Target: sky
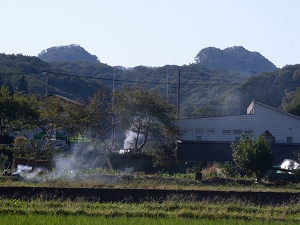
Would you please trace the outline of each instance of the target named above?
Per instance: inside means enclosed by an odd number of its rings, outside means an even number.
[[[156,0],[53,0],[49,1],[41,0],[2,0],[0,10],[0,52],[7,54],[19,54],[37,56],[41,51],[54,46],[61,46],[73,44],[79,45],[91,54],[96,55],[101,62],[113,66],[135,67],[140,65],[155,67],[167,65],[187,65],[195,62],[194,57],[205,47],[215,47],[221,49],[236,46],[242,46],[248,50],[258,52],[280,68],[286,65],[300,64],[300,0],[294,0]]]

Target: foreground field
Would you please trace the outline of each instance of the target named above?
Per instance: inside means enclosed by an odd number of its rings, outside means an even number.
[[[227,201],[218,200],[213,203],[205,201],[198,202],[193,200],[176,196],[170,197],[170,199],[162,202],[152,201],[137,203],[111,203],[89,202],[84,199],[57,201],[59,200],[47,200],[47,196],[42,196],[38,199],[24,201],[17,199],[1,199],[0,206],[1,224],[12,224],[11,222],[16,221],[14,224],[94,224],[96,220],[98,225],[100,220],[104,222],[100,224],[112,224],[113,220],[115,224],[142,224],[140,221],[146,221],[143,224],[179,224],[179,221],[189,224],[198,224],[202,221],[213,221],[219,224],[243,224],[245,221],[252,224],[272,223],[277,224],[285,223],[289,222],[289,224],[299,222],[300,214],[300,202],[293,202],[288,205],[268,206],[261,206],[237,199],[231,199]],[[66,223],[57,222],[61,220]],[[25,222],[19,223],[19,220]]]
[[[100,175],[78,176],[71,179],[59,179],[35,180],[27,181],[15,179],[11,177],[2,177],[0,184],[0,210],[1,224],[124,224],[226,224],[283,224],[299,224],[300,218],[300,211],[299,184],[283,183],[258,183],[250,179],[239,179],[212,177],[198,181],[189,177],[163,176],[159,175],[149,176],[137,174],[133,175]],[[280,196],[285,196],[283,201],[273,201]],[[86,195],[78,195],[82,192]],[[105,195],[106,201],[102,200]]]
[[[164,218],[148,218],[114,217],[98,217],[76,216],[49,215],[48,215],[1,215],[1,225],[12,225],[10,224],[18,225],[79,225],[92,225],[96,224],[107,225],[115,224],[126,225],[180,225],[184,224],[189,225],[216,225],[214,224],[223,225],[249,225],[251,222],[251,225],[261,225],[266,224],[270,225],[274,224],[279,225],[293,225],[299,224],[299,222],[283,221],[271,221],[251,220],[253,221],[245,220],[247,221],[241,220],[207,219],[184,219],[170,218],[172,219]]]

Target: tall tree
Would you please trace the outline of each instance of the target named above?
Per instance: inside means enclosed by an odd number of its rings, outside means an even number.
[[[166,143],[174,141],[177,136],[178,129],[174,126],[173,122],[176,117],[176,109],[174,105],[168,103],[168,101],[155,89],[144,89],[139,86],[132,87],[124,86],[121,90],[117,90],[115,94],[114,112],[117,116],[120,127],[124,131],[130,130],[136,134],[134,141],[134,148],[139,149],[143,148],[150,136],[157,138],[162,142],[166,142]]]
[[[39,116],[38,109],[38,104],[35,98],[29,99],[23,96],[16,94],[11,96],[7,87],[2,86],[0,90],[0,143],[2,143],[3,137],[8,136],[12,133],[16,132],[20,132],[24,130],[28,130],[32,129],[37,126]]]
[[[19,93],[28,94],[28,83],[25,77],[26,76],[21,76],[20,81],[19,79],[18,90]]]
[[[63,120],[62,120],[61,116],[64,112],[64,109],[60,102],[62,100],[58,98],[53,96],[48,96],[39,100],[40,121],[40,128],[45,132],[46,136],[47,139],[51,139],[51,137],[55,134],[56,130],[58,130],[62,128],[62,124]]]
[[[77,101],[75,101],[59,96],[54,95],[45,97],[40,100],[40,127],[44,130],[46,134],[46,138],[49,139],[56,134],[56,130],[62,130],[67,132],[71,136],[78,140],[84,137],[87,132],[89,125],[89,115],[87,110],[84,104]]]
[[[111,92],[107,89],[103,88],[98,90],[98,92],[94,94],[93,98],[90,98],[90,102],[87,106],[87,109],[89,113],[89,126],[96,135],[96,136],[102,140],[105,140],[108,136],[110,134],[114,131],[113,128],[113,123],[112,104],[112,97]]]
[[[61,116],[61,122],[62,130],[66,131],[69,135],[70,135],[78,142],[82,139],[86,138],[87,134],[88,134],[89,124],[90,119],[88,111],[85,105],[82,103],[78,101],[63,101],[62,103],[61,101],[64,111],[64,112]]]

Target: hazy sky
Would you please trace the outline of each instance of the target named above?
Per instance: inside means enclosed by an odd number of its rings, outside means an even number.
[[[300,64],[300,0],[294,0],[157,0],[53,0],[49,1],[41,0],[2,0],[0,10],[1,31],[0,42],[0,52],[35,56],[43,50],[55,46],[78,44],[92,54],[97,56],[101,62],[106,63],[111,66],[121,65],[127,67],[132,67],[140,65],[148,66],[179,65],[194,63],[194,58],[202,48],[213,47],[222,49],[234,46],[242,46],[251,51],[259,52],[280,68],[288,64]]]

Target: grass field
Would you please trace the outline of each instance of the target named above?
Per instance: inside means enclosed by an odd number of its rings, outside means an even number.
[[[78,224],[76,218],[87,221],[80,224],[91,224],[97,218],[104,218],[104,220],[111,220],[106,223],[111,224],[110,222],[118,220],[122,217],[122,220],[114,224],[131,224],[123,222],[130,218],[130,221],[139,221],[143,219],[149,221],[142,224],[169,224],[168,221],[185,220],[190,221],[192,225],[194,221],[219,221],[225,224],[225,221],[232,222],[240,222],[245,221],[260,225],[262,221],[270,223],[277,222],[276,224],[286,222],[295,223],[300,221],[300,202],[292,202],[289,204],[273,206],[263,205],[265,206],[256,205],[250,202],[242,201],[238,199],[220,200],[214,202],[202,201],[196,201],[176,196],[162,202],[155,201],[151,201],[136,203],[127,203],[117,202],[105,203],[84,201],[86,199],[66,200],[49,200],[47,196],[41,196],[40,199],[25,200],[15,199],[1,199],[0,206],[0,224],[19,224],[19,222],[13,223],[8,222],[20,217],[20,220],[26,220],[37,221],[36,224],[48,224],[46,223],[38,223],[38,221],[56,221],[65,218],[75,221],[69,224]],[[48,223],[51,224],[63,224],[61,223]],[[25,222],[21,224],[30,224]]]
[[[38,198],[23,200],[15,198],[8,199],[4,196],[0,197],[0,225],[10,224],[34,225],[39,224],[58,224],[62,225],[67,224],[127,224],[166,224],[222,224],[226,225],[237,224],[299,224],[300,220],[300,200],[295,200],[292,202],[279,205],[256,205],[251,202],[244,201],[240,199],[221,199],[196,201],[195,199],[178,196],[172,196],[162,201],[152,200],[134,203],[126,202],[127,201],[102,203],[94,201],[90,202],[83,198],[79,198],[75,200],[63,199],[65,200],[50,199],[46,194]],[[300,184],[284,183],[275,184],[269,183],[258,183],[251,179],[241,179],[210,177],[197,182],[192,175],[185,175],[185,176],[162,174],[149,175],[139,174],[130,175],[118,174],[90,174],[86,176],[83,174],[70,180],[65,178],[55,179],[47,179],[42,182],[35,180],[28,182],[17,180],[11,177],[1,177],[0,184],[3,187],[49,187],[102,188],[138,188],[184,190],[219,190],[223,191],[238,190],[242,191],[287,192],[299,192],[300,188]]]
[[[222,225],[261,225],[266,224],[270,225],[274,224],[278,225],[283,224],[281,225],[289,224],[290,225],[299,224],[299,222],[273,221],[269,221],[253,220],[249,221],[245,220],[235,220],[213,219],[188,219],[166,218],[145,218],[111,217],[104,217],[78,216],[49,215],[16,215],[11,214],[7,215],[0,215],[1,221],[1,225],[58,225],[95,225],[93,224],[109,225],[113,224],[120,225],[183,225],[216,225],[214,224]]]

